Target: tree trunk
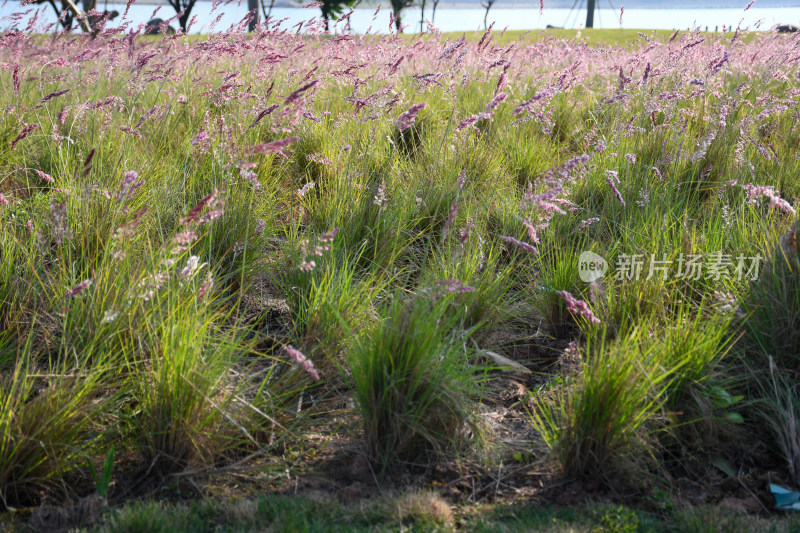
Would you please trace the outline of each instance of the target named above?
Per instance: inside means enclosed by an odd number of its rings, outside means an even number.
[[[248,24],[248,31],[253,32],[258,24],[260,15],[259,10],[259,0],[248,0],[248,8],[251,18],[250,22]]]
[[[194,1],[185,7],[185,11],[179,18],[179,24],[184,34],[187,33],[187,26],[192,9],[194,5]]]
[[[587,15],[585,28],[593,28],[594,13],[595,9],[596,1],[594,0],[588,0]]]
[[[93,33],[82,10],[71,0],[62,0],[62,3],[67,11],[67,15],[64,22],[65,28],[71,29],[73,17],[77,20],[80,27],[87,33]]]
[[[267,21],[271,16],[271,12],[274,6],[275,2],[275,0],[269,0],[269,8],[268,10],[264,9],[266,4],[264,0],[262,0],[261,4],[262,6],[262,10],[264,14],[265,21]]]
[[[323,4],[322,8],[321,6],[322,15],[326,32],[329,32],[329,24],[330,14],[327,6]]]

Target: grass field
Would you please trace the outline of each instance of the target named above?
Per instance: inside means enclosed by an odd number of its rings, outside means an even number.
[[[640,44],[644,35],[664,41],[670,38],[674,32],[669,30],[640,30],[623,28],[617,29],[606,29],[584,28],[579,30],[556,28],[551,29],[526,31],[518,30],[510,30],[497,32],[494,41],[503,44],[522,39],[526,42],[535,42],[553,38],[567,41],[574,40],[583,42],[591,46],[607,45],[623,48],[627,46]],[[443,33],[444,38],[457,39],[463,35],[467,38],[474,40],[480,40],[481,33]],[[700,35],[712,38],[723,34],[718,34],[699,32]],[[742,37],[750,40],[753,34],[749,33]],[[732,37],[734,33],[728,32],[727,37]],[[407,34],[407,38],[419,38]]]
[[[800,262],[796,213],[800,198],[799,38],[777,34],[599,31],[460,36],[325,36],[312,24],[304,35],[276,30],[146,38],[133,34],[31,36],[17,31],[0,34],[0,384],[0,527],[91,528],[108,531],[381,530],[792,531],[798,520],[776,514],[768,484],[800,487]]]

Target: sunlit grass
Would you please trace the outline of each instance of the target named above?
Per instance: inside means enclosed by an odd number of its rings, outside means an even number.
[[[266,457],[287,468],[305,446],[308,414],[318,435],[337,430],[360,445],[377,478],[445,462],[502,460],[504,442],[487,430],[485,408],[497,402],[484,356],[522,343],[541,351],[519,360],[545,378],[531,391],[532,425],[550,451],[554,476],[601,479],[610,489],[624,488],[636,471],[638,488],[656,486],[664,460],[697,460],[725,445],[726,456],[761,462],[749,453],[765,445],[797,479],[797,386],[788,376],[797,371],[797,232],[777,241],[795,222],[800,193],[794,37],[784,35],[608,30],[479,33],[474,35],[330,36],[312,26],[307,33],[268,31],[159,39],[127,33],[90,39],[66,34],[50,40],[5,32],[0,51],[0,387],[0,507],[37,505],[69,475],[91,487],[86,458],[100,464],[114,442],[114,463],[159,488]],[[380,521],[446,529],[458,523],[437,498],[416,492]],[[194,516],[174,516],[155,504],[113,515],[106,528],[193,528]],[[592,284],[579,276],[583,251],[593,251],[608,267]],[[278,514],[288,528],[324,527],[324,521]],[[644,517],[609,510],[602,520],[627,524]],[[726,423],[741,429],[742,442],[722,442]],[[357,422],[341,430],[340,416],[354,416]],[[668,518],[680,525],[695,520],[687,514]],[[109,497],[130,493],[112,483]]]

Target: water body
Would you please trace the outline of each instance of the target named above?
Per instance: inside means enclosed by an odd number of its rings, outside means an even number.
[[[662,1],[627,1],[620,21],[620,0],[600,0],[600,8],[595,12],[594,27],[599,28],[676,29],[700,28],[712,30],[739,26],[765,30],[777,24],[800,24],[800,0],[760,0],[748,11],[743,11],[748,2],[733,0],[709,0],[701,3],[708,7],[694,8],[698,3],[688,0]],[[495,24],[495,30],[537,30],[552,26],[579,29],[585,24],[585,0],[544,0],[545,8],[541,13],[536,1],[499,0],[488,14],[487,21]],[[469,32],[483,29],[485,10],[476,2],[465,0],[460,3],[439,3],[433,22],[435,27],[446,32]],[[223,31],[238,23],[247,13],[246,0],[218,7],[212,11],[212,2],[197,2],[191,15],[197,15],[197,24],[191,28],[190,33],[205,33],[211,31]],[[56,20],[53,9],[46,4],[21,7],[18,1],[6,0],[0,4],[0,32],[15,27],[25,29],[28,18],[38,10],[41,15],[36,30],[41,31]],[[356,9],[350,18],[350,31],[357,33],[386,33],[390,31],[389,9],[383,6],[377,14],[374,6]],[[133,4],[126,20],[132,21],[131,28],[143,23],[155,16],[165,19],[175,15],[170,5],[154,5],[163,0],[148,0],[148,3],[137,2]],[[319,8],[275,7],[272,11],[272,18],[286,29],[320,16]],[[420,32],[421,11],[419,7],[403,10],[402,20],[407,32]],[[99,0],[98,9],[125,11],[125,3]],[[8,18],[12,13],[30,11],[21,21],[14,23]],[[428,0],[424,17],[430,20],[432,0]],[[332,31],[342,32],[343,24],[332,26]],[[109,24],[112,28],[120,23],[119,18]],[[215,27],[210,23],[223,13]],[[171,24],[178,27],[177,20]],[[575,9],[568,8],[575,3]]]

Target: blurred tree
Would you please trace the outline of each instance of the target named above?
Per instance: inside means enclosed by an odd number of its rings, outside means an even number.
[[[440,0],[433,0],[432,3],[432,11],[431,24],[433,25],[435,22],[435,14]]]
[[[248,31],[250,32],[254,31],[256,27],[259,23],[259,8],[260,0],[248,0],[248,14],[252,17],[248,25]],[[87,1],[92,1],[90,0],[84,0]]]
[[[402,31],[401,18],[401,14],[402,10],[413,5],[415,0],[391,0],[391,2],[395,24],[396,29],[398,33]]]
[[[271,16],[271,12],[275,4],[275,0],[265,0],[261,2],[261,6],[265,21],[269,20]],[[269,4],[268,9],[267,4]]]
[[[493,5],[496,1],[497,0],[481,0],[481,6],[485,8],[484,25],[486,30],[488,28],[487,22],[489,11]]]
[[[181,30],[185,33],[187,32],[187,26],[191,12],[197,1],[198,0],[167,0],[179,16],[178,19]]]
[[[322,12],[322,16],[325,22],[325,28],[327,32],[329,29],[329,20],[335,20],[344,13],[345,9],[353,8],[357,2],[357,0],[320,0],[321,5],[320,8]]]
[[[52,6],[63,28],[66,30],[72,29],[73,21],[77,20],[80,27],[89,34],[93,32],[84,13],[72,0],[61,0],[61,10],[57,7],[54,0],[37,0],[33,3],[40,4],[47,3]],[[96,6],[96,0],[94,0],[93,7]],[[84,0],[84,7],[88,1]]]

